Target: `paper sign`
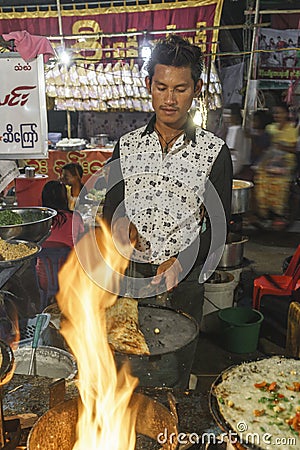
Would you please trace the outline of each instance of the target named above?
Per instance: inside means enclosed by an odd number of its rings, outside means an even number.
[[[0,72],[0,112],[1,116],[0,127],[0,159],[22,159],[34,157],[37,158],[44,158],[48,156],[48,138],[44,72],[43,55],[40,55],[31,62],[26,62],[16,53],[5,53],[0,56],[1,71]]]

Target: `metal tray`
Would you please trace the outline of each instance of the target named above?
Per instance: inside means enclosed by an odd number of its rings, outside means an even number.
[[[1,259],[0,264],[0,269],[8,268],[28,260],[35,257],[41,250],[41,246],[33,242],[24,240],[6,240],[7,243],[16,245],[20,243],[26,244],[29,248],[35,248],[36,250],[35,252],[29,255],[21,257],[16,259],[3,261]]]

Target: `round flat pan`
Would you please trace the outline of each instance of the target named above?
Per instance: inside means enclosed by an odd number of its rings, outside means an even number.
[[[237,439],[237,446],[240,450],[244,449],[263,450],[260,446],[256,444],[246,443],[242,441],[238,434],[231,426],[226,420],[220,411],[218,401],[215,394],[215,387],[222,382],[224,376],[229,374],[234,368],[239,366],[239,364],[233,365],[221,372],[212,384],[209,394],[209,408],[212,415],[217,424],[221,429],[221,430]],[[255,360],[247,361],[243,362],[242,364],[254,362],[272,358],[272,356],[266,356],[268,357],[256,358]],[[275,355],[281,358],[288,359],[298,359],[285,356]]]

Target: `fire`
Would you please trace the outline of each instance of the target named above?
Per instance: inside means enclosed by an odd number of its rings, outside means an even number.
[[[61,331],[77,361],[78,367],[78,386],[80,398],[79,413],[76,435],[76,440],[73,450],[129,450],[134,449],[136,437],[135,432],[136,412],[129,407],[129,403],[138,380],[130,375],[129,369],[125,365],[118,373],[112,352],[107,342],[105,313],[105,309],[110,306],[116,301],[117,295],[109,292],[116,292],[116,288],[129,261],[117,251],[108,230],[102,225],[101,229],[97,228],[95,233],[91,232],[85,235],[78,244],[61,270],[59,276],[60,291],[57,296],[59,306],[64,317]],[[93,280],[100,280],[100,276],[105,282],[105,289],[96,284]],[[99,249],[104,258],[99,258]]]

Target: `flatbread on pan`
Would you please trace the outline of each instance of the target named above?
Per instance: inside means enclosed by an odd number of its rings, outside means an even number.
[[[141,355],[149,355],[150,352],[144,336],[139,327],[138,312],[138,301],[131,298],[123,297],[125,298],[118,298],[114,305],[106,310],[106,320],[108,341],[112,348],[117,352]]]
[[[225,371],[221,380],[217,380],[213,388],[213,393],[220,415],[245,445],[265,450],[275,449],[284,450],[295,450],[300,448],[300,360],[275,356],[257,361],[241,364]]]

